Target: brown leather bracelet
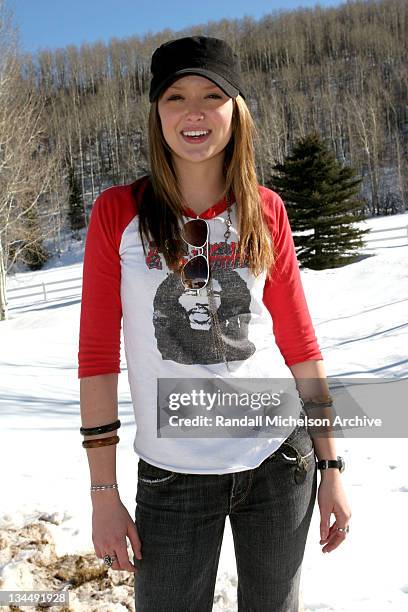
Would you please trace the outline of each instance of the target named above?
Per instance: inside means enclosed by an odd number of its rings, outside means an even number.
[[[330,407],[333,405],[334,401],[333,397],[329,395],[330,396],[319,396],[311,399],[303,400],[302,398],[303,406],[314,407]]]
[[[94,448],[106,446],[116,444],[118,443],[120,439],[119,436],[115,435],[116,436],[111,436],[109,437],[91,440],[86,440],[82,442],[82,446],[85,448]]]

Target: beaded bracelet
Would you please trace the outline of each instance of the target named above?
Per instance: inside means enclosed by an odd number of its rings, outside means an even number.
[[[83,427],[80,428],[80,433],[83,435],[95,435],[112,431],[117,429],[121,427],[121,422],[119,419],[114,422],[104,425],[87,428]]]
[[[96,485],[91,485],[90,489],[91,493],[93,491],[98,491],[112,489],[118,489],[118,486],[116,482],[112,484]]]
[[[82,446],[85,448],[93,448],[100,447],[117,444],[120,440],[119,436],[112,436],[110,437],[102,438],[94,440],[87,440],[82,442]]]

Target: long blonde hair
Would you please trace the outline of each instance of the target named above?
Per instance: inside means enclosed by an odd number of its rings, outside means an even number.
[[[256,127],[244,99],[239,95],[233,99],[234,107],[232,118],[232,136],[225,149],[223,171],[225,178],[225,189],[222,198],[232,189],[237,205],[239,232],[239,257],[241,265],[246,256],[251,272],[256,276],[265,270],[270,272],[275,259],[272,237],[262,210],[255,167],[254,150],[254,137],[256,133]],[[148,122],[150,174],[150,189],[145,189],[145,194],[139,207],[139,229],[143,247],[146,254],[144,240],[153,239],[159,251],[163,253],[169,268],[178,270],[184,246],[180,236],[179,223],[183,210],[182,199],[172,161],[171,151],[163,136],[157,101],[151,104]]]

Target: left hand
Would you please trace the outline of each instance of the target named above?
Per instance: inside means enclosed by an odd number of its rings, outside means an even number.
[[[321,479],[318,491],[318,502],[321,516],[320,527],[321,545],[325,545],[322,550],[323,553],[330,552],[336,548],[344,541],[347,536],[346,532],[337,531],[337,527],[347,527],[351,516],[351,512],[343,487],[341,479],[341,475],[337,469],[331,468],[321,472]],[[330,526],[330,517],[333,512],[336,521]]]

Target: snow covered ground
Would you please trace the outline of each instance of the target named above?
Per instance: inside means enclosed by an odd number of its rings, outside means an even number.
[[[64,294],[53,293],[46,302],[37,296],[9,302],[10,319],[0,323],[0,413],[1,435],[0,453],[1,479],[0,530],[27,525],[42,514],[56,513],[57,520],[46,524],[54,536],[57,555],[93,553],[88,465],[79,434],[79,382],[77,378],[77,336],[80,307],[80,284],[79,280]],[[401,431],[401,439],[337,439],[338,453],[346,457],[347,467],[343,477],[353,514],[346,542],[328,555],[322,554],[319,542],[319,512],[316,504],[308,539],[302,573],[302,588],[305,612],[402,612],[408,610],[408,530],[405,523],[408,513],[408,484],[407,431]],[[304,287],[329,376],[354,376],[406,378],[408,369],[408,262],[408,237],[394,241],[390,232],[371,236],[390,238],[363,251],[374,255],[346,267],[322,271],[302,270]],[[137,475],[137,459],[132,450],[135,427],[123,353],[119,380],[121,441],[117,448],[117,469],[122,501],[134,517]],[[81,243],[73,244],[61,259],[49,262],[44,270],[17,274],[9,279],[8,288],[65,280],[81,277]],[[217,579],[215,612],[234,612],[236,608],[236,569],[231,531],[227,520]],[[0,563],[0,577],[4,589],[24,588],[17,563]],[[408,225],[408,214],[372,219],[363,224],[376,229]],[[47,291],[59,287],[47,285]]]

